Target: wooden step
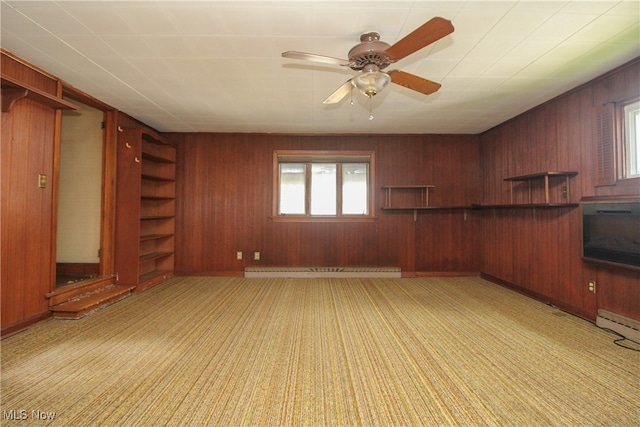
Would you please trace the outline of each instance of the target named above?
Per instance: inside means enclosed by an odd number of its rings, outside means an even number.
[[[103,277],[94,278],[81,281],[73,284],[60,287],[53,291],[43,296],[49,300],[49,306],[51,307],[76,298],[84,294],[95,291],[102,288],[113,284],[114,278],[110,276],[101,276]]]
[[[129,296],[130,296],[135,286],[125,285],[118,285],[113,284],[85,293],[63,303],[50,307],[54,318],[73,319],[78,319],[90,312],[106,306]]]

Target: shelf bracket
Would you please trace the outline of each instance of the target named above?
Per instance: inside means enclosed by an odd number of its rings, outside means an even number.
[[[16,88],[2,88],[2,112],[6,112],[10,111],[15,102],[28,96],[28,89]]]

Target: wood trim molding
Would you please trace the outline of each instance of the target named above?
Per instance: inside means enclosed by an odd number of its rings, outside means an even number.
[[[38,314],[29,318],[4,326],[1,331],[1,338],[5,338],[14,334],[22,331],[30,326],[42,321],[48,319],[52,317],[52,313],[50,311],[46,311],[46,312]]]

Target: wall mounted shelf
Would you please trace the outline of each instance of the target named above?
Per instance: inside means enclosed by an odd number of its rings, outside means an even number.
[[[429,190],[435,187],[434,185],[408,185],[404,186],[383,186],[382,188],[385,192],[385,203],[382,209],[392,210],[395,209],[407,210],[424,209],[429,207]],[[396,193],[401,191],[404,192],[409,192],[416,193],[419,197],[420,200],[418,205],[406,206],[408,205],[400,206],[393,206],[393,197],[394,189]]]
[[[569,178],[577,175],[577,172],[573,171],[555,172],[548,171],[538,173],[513,177],[506,178],[503,180],[510,182],[510,203],[514,205],[513,198],[513,182],[526,182],[528,187],[528,201],[527,205],[549,206],[554,205],[565,205],[569,203],[570,195]],[[564,198],[568,201],[565,203],[556,203],[552,204],[550,200],[549,181],[550,177],[563,177],[565,182],[565,191]],[[544,186],[544,203],[533,203],[532,186],[533,182],[537,181],[542,179]]]
[[[408,206],[404,207],[386,207],[384,206],[380,209],[387,210],[411,210],[428,211],[449,210],[472,209],[479,208],[481,205],[461,205],[457,206],[438,206],[416,207],[412,207]]]
[[[385,205],[380,209],[391,211],[413,211],[414,215],[414,222],[417,218],[417,211],[433,211],[456,210],[464,210],[464,219],[466,220],[467,216],[466,212],[468,209],[472,209],[472,206],[466,205],[442,206],[429,206],[429,190],[436,187],[433,185],[408,185],[404,186],[383,186],[382,188],[385,192]],[[393,197],[394,189],[396,193],[403,191],[407,193],[415,192],[413,199],[416,203],[412,205],[393,205]]]
[[[574,208],[580,205],[577,203],[539,203],[535,204],[506,204],[484,205],[472,205],[472,209],[516,209],[523,208],[521,209],[530,208]]]
[[[570,178],[576,176],[579,172],[571,171],[547,171],[538,173],[505,178],[504,181],[510,182],[509,195],[510,203],[494,204],[474,204],[467,206],[429,206],[429,190],[436,187],[432,185],[382,186],[385,193],[385,203],[382,210],[405,210],[414,211],[414,221],[418,211],[459,210],[464,210],[465,216],[468,209],[478,210],[483,209],[507,209],[520,208],[524,209],[533,208],[575,208],[580,204],[570,202]],[[392,195],[401,191],[414,192],[419,196],[420,202],[412,205],[394,205]],[[560,178],[564,180],[562,199],[566,202],[551,202],[550,178]],[[514,185],[517,181],[527,183],[527,203],[514,203]],[[538,181],[542,183],[544,195],[541,200],[534,201],[533,184]],[[412,199],[417,200],[417,196]]]
[[[576,176],[579,172],[571,171],[563,171],[559,172],[551,171],[547,171],[538,173],[526,175],[505,178],[504,181],[510,182],[510,187],[509,192],[510,202],[505,204],[473,205],[473,207],[478,209],[487,208],[509,209],[514,208],[574,208],[579,206],[579,204],[570,202],[570,178]],[[558,177],[564,179],[564,184],[562,198],[566,202],[552,202],[550,190],[550,178]],[[526,203],[514,203],[514,183],[523,182],[527,184],[528,191]],[[542,201],[534,201],[533,189],[532,186],[537,181],[541,181],[543,185],[544,195]]]
[[[33,100],[54,109],[77,110],[77,106],[61,98],[59,98],[46,92],[19,81],[8,76],[1,76],[2,102],[2,112],[8,112],[16,102],[25,98]]]

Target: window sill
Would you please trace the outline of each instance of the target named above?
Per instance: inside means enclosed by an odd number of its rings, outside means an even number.
[[[377,218],[376,216],[356,217],[345,216],[341,217],[327,216],[313,216],[285,215],[287,216],[282,215],[278,216],[271,216],[270,219],[274,222],[297,222],[316,223],[320,222],[323,223],[328,222],[339,223],[368,222],[374,222]]]

